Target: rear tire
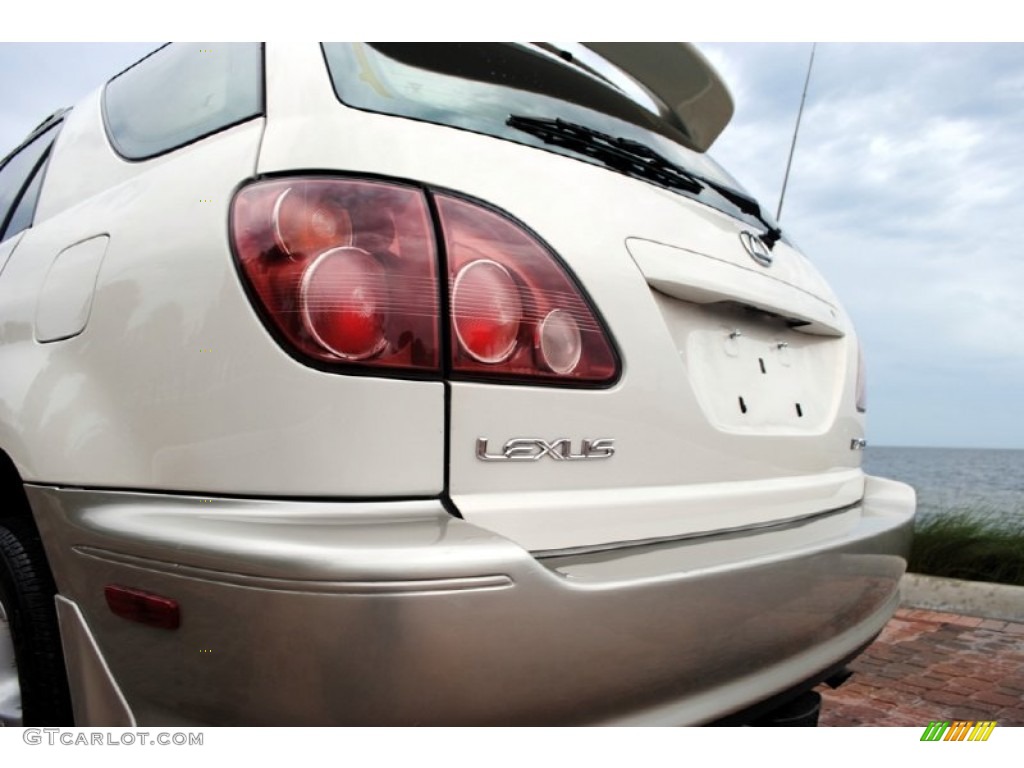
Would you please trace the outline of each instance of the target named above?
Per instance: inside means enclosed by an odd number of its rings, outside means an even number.
[[[17,726],[64,726],[74,724],[54,600],[56,591],[38,535],[32,527],[20,521],[7,519],[0,522],[0,725]]]

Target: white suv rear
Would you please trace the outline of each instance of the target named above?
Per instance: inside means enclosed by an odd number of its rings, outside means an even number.
[[[748,719],[832,676],[879,632],[896,606],[915,504],[911,488],[862,474],[863,386],[857,341],[848,317],[812,265],[733,179],[704,153],[732,115],[730,94],[697,50],[681,44],[496,45],[198,44],[163,47],[36,131],[0,169],[0,493],[0,720],[30,724],[68,720],[66,678],[77,724],[361,724],[694,723]]]

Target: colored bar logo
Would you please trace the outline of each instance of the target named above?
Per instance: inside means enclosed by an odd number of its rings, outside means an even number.
[[[931,721],[920,738],[921,741],[987,741],[997,724],[997,721],[955,721],[951,723],[947,721]]]

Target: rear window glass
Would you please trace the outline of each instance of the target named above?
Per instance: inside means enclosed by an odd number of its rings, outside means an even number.
[[[109,138],[118,152],[128,159],[146,159],[181,147],[201,138],[262,114],[263,108],[262,46],[255,43],[180,43],[163,47],[113,79],[106,86],[104,97],[104,117]]]
[[[635,140],[650,146],[676,164],[735,189],[739,185],[707,155],[691,150],[685,128],[669,121],[653,107],[578,60],[570,64],[550,51],[518,43],[323,43],[323,49],[337,98],[350,107],[462,128],[595,163],[588,155],[548,143],[506,124],[511,115],[550,119],[559,118],[617,137]]]

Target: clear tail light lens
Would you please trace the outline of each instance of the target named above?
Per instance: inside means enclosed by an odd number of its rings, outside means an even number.
[[[297,186],[287,186],[275,199],[273,217],[275,241],[284,253],[294,256],[318,252],[331,247],[351,245],[353,236],[352,225],[347,209],[323,190],[302,188]]]
[[[508,359],[515,349],[523,317],[522,305],[519,288],[507,269],[497,262],[486,259],[475,259],[464,265],[453,278],[451,292],[452,325],[460,348],[475,361],[487,364],[500,363]]]
[[[537,350],[540,361],[551,371],[561,374],[575,370],[582,356],[582,336],[577,323],[570,313],[562,309],[555,309],[550,312],[538,326],[537,337]]]
[[[342,359],[360,361],[377,357],[387,344],[387,326],[390,295],[387,272],[380,262],[365,250],[352,247],[338,247],[322,253],[305,269],[300,287],[300,306],[305,327],[319,344]]]
[[[445,195],[435,196],[447,253],[452,335],[451,365],[454,372],[477,376],[603,384],[612,382],[618,375],[618,363],[609,338],[583,294],[553,253],[516,223],[483,206]]]
[[[238,192],[232,207],[232,223],[236,254],[244,275],[270,327],[285,338],[287,346],[322,363],[434,371],[440,370],[438,265],[433,230],[424,194],[418,189],[380,182],[330,179],[289,179],[255,183]]]

